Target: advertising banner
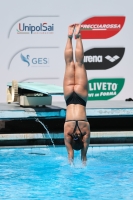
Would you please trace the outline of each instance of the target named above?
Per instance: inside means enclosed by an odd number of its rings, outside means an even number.
[[[132,77],[133,72],[132,61],[132,21],[133,15],[130,3],[128,5],[124,0],[112,1],[84,1],[79,0],[75,2],[74,0],[70,1],[55,1],[49,0],[48,4],[46,0],[35,1],[30,4],[25,0],[21,1],[13,0],[7,0],[0,3],[1,27],[2,27],[0,39],[1,43],[0,50],[1,59],[0,74],[1,85],[0,89],[1,95],[0,102],[6,102],[6,84],[14,79],[20,82],[42,82],[53,85],[63,86],[63,81],[65,69],[64,51],[68,35],[68,25],[75,23],[81,23],[81,34],[84,50],[84,63],[88,78],[89,93],[88,94],[88,101],[111,100],[124,100],[128,98],[133,98],[132,87],[133,82]],[[60,101],[64,101],[64,97],[58,96],[53,100]],[[76,39],[73,36],[73,52],[75,52]]]

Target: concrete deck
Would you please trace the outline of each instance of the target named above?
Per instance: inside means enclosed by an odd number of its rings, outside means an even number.
[[[38,107],[32,107],[34,108],[28,107],[26,108],[22,107],[17,103],[13,103],[9,104],[5,103],[1,103],[0,106],[0,120],[4,120],[19,119],[26,119],[42,117],[45,118],[61,117],[65,117],[66,112],[64,108],[59,107],[51,105],[52,106]]]
[[[27,133],[19,133],[17,134],[0,134],[0,140],[6,140],[4,139],[11,140],[28,139],[49,139],[49,138],[48,134],[44,133],[46,134],[39,133],[35,134],[31,133],[25,134]],[[117,138],[124,137],[133,137],[133,131],[121,131],[117,132],[119,131],[107,132],[107,131],[105,132],[91,132],[91,138],[108,138],[113,137]],[[50,134],[53,140],[54,139],[64,139],[64,134],[62,133],[50,133]]]
[[[52,143],[48,135],[49,134],[40,134],[42,133],[34,134],[30,133],[28,134],[22,133],[24,134],[17,133],[19,134],[0,134],[0,147],[7,146],[22,146],[37,145],[35,146],[42,145],[48,145],[52,146]],[[120,132],[91,132],[90,143],[90,145],[95,146],[93,145],[99,144],[97,145],[103,144],[101,145],[109,144],[107,145],[113,144],[115,145],[120,144],[133,145],[133,131],[122,131]],[[50,134],[55,145],[64,145],[64,134],[62,133],[50,133]]]
[[[44,130],[43,129],[42,125],[35,123],[35,118],[38,118],[42,120],[44,124],[46,123],[50,129],[53,127],[53,129],[57,127],[57,122],[62,126],[60,133],[57,129],[55,134],[51,130],[50,133],[56,145],[64,145],[63,124],[64,119],[65,121],[66,111],[66,106],[65,102],[53,102],[51,106],[26,108],[20,107],[18,103],[10,103],[12,104],[2,103],[0,105],[0,146],[11,146],[44,145],[51,145],[51,142],[47,134],[42,134]],[[133,145],[133,127],[132,123],[133,113],[133,101],[129,102],[123,101],[91,101],[87,103],[86,110],[87,116],[91,125],[91,146],[95,145],[106,144],[108,145],[113,144],[122,144],[124,143],[128,145]],[[103,126],[107,128],[103,132]],[[98,131],[93,130],[97,128]],[[45,120],[49,120],[49,125],[48,121]],[[113,123],[114,129],[112,126]],[[24,130],[24,132],[21,131]]]
[[[2,103],[0,105],[0,120],[5,120],[16,119],[20,118],[21,119],[42,118],[65,118],[66,112],[66,106],[65,102],[53,102],[51,106],[26,108],[22,107],[20,107],[18,103],[10,103],[12,104]],[[87,101],[86,111],[87,117],[104,117],[102,116],[109,117],[117,116],[121,117],[125,116],[132,117],[133,115],[133,101],[129,102],[125,101],[92,101],[94,102],[89,101],[88,103]]]

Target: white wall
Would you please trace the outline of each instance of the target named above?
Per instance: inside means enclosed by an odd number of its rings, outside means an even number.
[[[83,39],[84,51],[94,48],[103,47],[111,48],[112,47],[124,47],[125,51],[124,55],[120,62],[112,68],[104,70],[87,70],[88,80],[108,78],[112,79],[123,78],[125,79],[124,85],[119,94],[113,96],[112,100],[124,100],[129,97],[133,98],[132,81],[133,72],[132,59],[133,46],[132,41],[132,35],[133,28],[132,21],[133,17],[132,6],[132,1],[118,0],[100,0],[102,1],[96,0],[69,0],[65,1],[59,0],[54,1],[52,0],[5,0],[0,2],[0,25],[1,29],[0,34],[0,90],[1,94],[0,98],[0,102],[6,102],[6,84],[14,79],[21,81],[33,81],[44,82],[50,84],[54,84],[62,86],[63,77],[65,68],[64,55],[64,49],[67,37],[67,33],[68,25],[76,22],[81,23],[88,18],[100,16],[125,16],[126,18],[122,29],[114,36],[106,39]],[[21,24],[37,26],[41,23],[46,23],[55,27],[52,34],[29,34],[19,34],[18,25],[20,22]],[[22,61],[21,54],[26,57],[29,54],[30,67],[27,63]],[[63,100],[62,96],[54,99],[57,100]],[[73,42],[73,46],[75,46],[75,39]],[[48,61],[48,63],[44,62]]]

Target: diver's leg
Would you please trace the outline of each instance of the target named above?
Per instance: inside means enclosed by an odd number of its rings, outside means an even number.
[[[80,24],[76,24],[75,27],[76,28],[75,35],[76,42],[75,57],[76,62],[75,63],[75,82],[74,91],[79,95],[86,101],[87,101],[88,93],[88,83],[86,70],[84,66],[83,60],[84,56],[83,46],[80,33]]]
[[[70,25],[68,29],[68,37],[66,45],[64,54],[65,54],[66,69],[65,70],[64,81],[63,86],[64,90],[64,94],[65,98],[69,98],[67,97],[72,93],[74,88],[74,84],[75,80],[74,79],[75,67],[73,57],[73,53],[72,40],[73,32],[75,27],[74,23],[73,25]]]

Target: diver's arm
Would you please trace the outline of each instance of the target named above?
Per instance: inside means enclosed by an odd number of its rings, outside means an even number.
[[[70,164],[73,164],[74,154],[74,152],[70,142],[69,138],[65,138],[65,145],[67,149],[68,155],[68,159]]]
[[[81,159],[84,165],[86,165],[87,158],[86,153],[87,155],[87,151],[90,143],[90,129],[88,129],[87,134],[83,136],[83,148],[81,150]]]
[[[83,145],[84,145],[82,149],[81,150],[81,159],[83,163],[83,165],[86,165],[87,157],[86,156],[89,144],[88,142],[84,142]]]

